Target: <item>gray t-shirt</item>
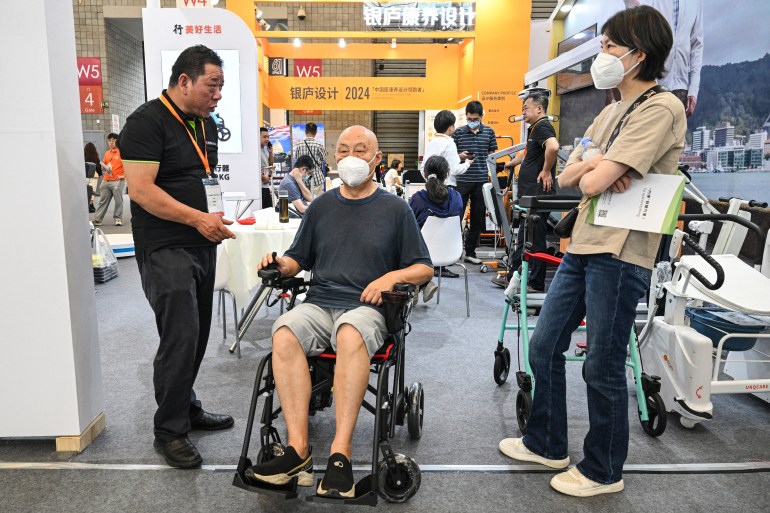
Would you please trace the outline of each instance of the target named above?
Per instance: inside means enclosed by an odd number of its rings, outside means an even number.
[[[285,254],[298,262],[303,269],[313,271],[313,277],[305,302],[322,307],[350,309],[368,305],[360,301],[361,293],[371,282],[392,271],[418,264],[432,265],[429,253],[414,216],[405,201],[380,189],[376,190],[371,196],[358,200],[345,199],[336,188],[316,198],[310,205],[301,222],[299,230],[291,246]]]
[[[279,185],[279,191],[284,190],[288,192],[288,198],[289,204],[298,199],[302,200],[303,203],[307,204],[307,201],[303,197],[299,186],[296,181],[291,175],[287,174],[281,181]]]

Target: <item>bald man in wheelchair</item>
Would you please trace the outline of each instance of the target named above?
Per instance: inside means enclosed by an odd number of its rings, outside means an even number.
[[[311,385],[307,356],[315,356],[330,347],[337,353],[334,383],[336,429],[325,474],[317,489],[317,495],[340,498],[353,498],[355,491],[351,461],[353,433],[370,375],[370,360],[388,336],[383,312],[381,294],[399,283],[422,285],[433,278],[433,267],[419,228],[407,203],[381,189],[372,179],[376,165],[382,157],[375,134],[362,126],[352,126],[343,131],[337,142],[335,158],[342,185],[319,196],[309,205],[293,243],[283,256],[275,259],[283,278],[294,276],[303,270],[313,270],[313,276],[305,301],[278,318],[272,328],[272,366],[277,390],[287,427],[287,445],[283,452],[268,462],[256,465],[245,471],[249,478],[280,486],[297,477],[300,486],[313,486],[313,461],[308,439],[308,419]],[[260,270],[274,261],[271,253],[261,260]]]

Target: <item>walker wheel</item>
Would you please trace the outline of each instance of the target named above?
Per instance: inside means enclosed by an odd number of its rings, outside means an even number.
[[[407,419],[408,429],[411,439],[419,439],[422,434],[424,411],[424,395],[423,388],[421,383],[413,383],[409,392],[408,398]]]
[[[480,267],[479,271],[482,273],[484,273],[488,272],[489,268],[488,265],[484,264]]]
[[[526,424],[532,408],[532,399],[531,392],[526,392],[521,389],[518,390],[516,401],[516,417],[521,434],[526,434]]]
[[[506,382],[510,368],[510,352],[507,347],[498,353],[496,352],[494,364],[494,381],[500,386]]]
[[[692,429],[698,424],[698,420],[691,419],[683,416],[681,417],[680,418],[680,423],[684,428],[688,429]]]
[[[657,392],[651,395],[646,397],[648,413],[648,420],[645,422],[640,420],[644,431],[649,435],[655,437],[659,436],[665,431],[667,424],[667,414],[663,400]]]
[[[397,503],[401,503],[405,502],[415,495],[420,488],[421,480],[421,473],[419,467],[413,459],[402,454],[395,453],[385,458],[378,463],[378,494],[387,501]]]

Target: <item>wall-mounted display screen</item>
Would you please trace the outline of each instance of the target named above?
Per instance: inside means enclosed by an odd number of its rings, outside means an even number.
[[[557,74],[556,89],[556,94],[562,94],[589,86],[593,84],[590,72],[590,67],[594,58],[590,58],[562,71]],[[558,43],[557,51],[559,55],[571,50],[596,37],[597,25],[595,24]]]

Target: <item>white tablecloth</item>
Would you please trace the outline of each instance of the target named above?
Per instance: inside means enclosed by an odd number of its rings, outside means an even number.
[[[294,218],[287,224],[278,223],[277,213],[273,212],[265,212],[273,209],[266,209],[255,214],[257,222],[253,225],[242,225],[235,223],[228,228],[238,237],[234,239],[225,239],[224,244],[225,254],[229,260],[230,268],[230,278],[226,286],[235,296],[238,305],[244,307],[248,304],[250,291],[262,283],[257,274],[259,263],[265,254],[275,251],[280,256],[287,250],[293,241],[298,229],[300,220]]]

